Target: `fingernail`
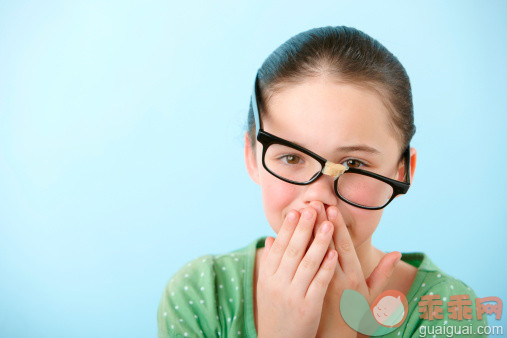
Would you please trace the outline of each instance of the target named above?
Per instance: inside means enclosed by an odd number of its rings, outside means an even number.
[[[305,210],[303,213],[303,215],[306,219],[310,219],[312,218],[312,214],[309,210]]]
[[[325,233],[329,232],[330,228],[331,230],[330,224],[326,222],[327,223],[323,223],[320,230],[321,232],[321,233],[325,234]]]
[[[288,217],[290,221],[294,221],[295,220],[297,216],[295,212],[294,211],[290,211],[292,212],[289,212]]]

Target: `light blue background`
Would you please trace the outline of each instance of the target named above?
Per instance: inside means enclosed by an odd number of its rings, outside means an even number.
[[[0,337],[152,337],[156,335],[156,310],[165,284],[184,263],[201,255],[225,253],[247,245],[259,236],[274,235],[264,215],[259,187],[249,178],[244,165],[243,136],[254,72],[277,46],[301,31],[325,25],[349,25],[365,31],[390,49],[405,66],[412,82],[417,132],[411,144],[419,151],[414,183],[408,194],[388,206],[373,240],[375,245],[385,251],[424,251],[446,272],[467,282],[480,297],[498,296],[507,302],[506,251],[507,83],[507,1],[424,1],[417,4],[400,1],[332,1],[322,2],[265,1],[113,2],[82,1],[70,2],[0,1]]]

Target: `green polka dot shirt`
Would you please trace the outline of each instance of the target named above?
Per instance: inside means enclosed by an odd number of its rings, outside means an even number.
[[[256,249],[263,247],[266,237],[260,237],[241,249],[225,254],[201,256],[187,263],[174,274],[165,287],[157,311],[158,337],[257,337],[253,310],[253,278]],[[402,253],[402,260],[418,269],[416,277],[407,295],[408,309],[407,317],[401,326],[384,337],[445,337],[451,325],[455,336],[460,329],[462,334],[469,332],[472,337],[488,337],[477,333],[478,326],[487,327],[487,314],[482,314],[482,320],[477,320],[475,302],[476,294],[467,284],[443,272],[423,253]],[[471,301],[472,319],[451,319],[447,307],[451,295],[469,295]],[[426,295],[440,295],[443,319],[424,319],[419,304],[421,297]]]

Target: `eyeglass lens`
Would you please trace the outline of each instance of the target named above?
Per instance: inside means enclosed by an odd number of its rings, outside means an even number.
[[[264,157],[264,162],[269,171],[287,180],[300,183],[304,183],[309,181],[322,170],[322,165],[315,159],[307,154],[285,145],[277,144],[270,144],[266,150]],[[344,172],[338,179],[337,184],[338,194],[343,198],[353,203],[368,207],[374,208],[384,206],[389,200],[393,194],[393,190],[392,186],[382,181],[372,177],[355,173]]]

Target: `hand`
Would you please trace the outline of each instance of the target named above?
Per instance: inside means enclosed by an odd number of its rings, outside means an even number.
[[[311,205],[319,211],[319,219],[328,220],[332,222],[335,228],[334,233],[332,247],[336,248],[338,255],[338,262],[336,269],[326,293],[323,306],[322,313],[317,334],[317,337],[357,337],[358,333],[347,325],[343,319],[339,308],[341,295],[345,289],[352,289],[361,293],[370,305],[381,292],[386,286],[393,271],[395,266],[401,257],[401,253],[395,251],[385,255],[367,279],[364,278],[361,266],[348,230],[340,213],[336,206],[330,206],[325,213],[323,204],[320,202],[312,202]]]
[[[257,284],[258,332],[258,337],[315,337],[321,316],[325,294],[337,265],[337,256],[335,250],[327,250],[332,241],[333,225],[329,222],[323,222],[321,229],[327,224],[328,232],[319,231],[307,251],[306,250],[313,232],[317,214],[311,206],[303,209],[302,215],[297,211],[291,210],[284,221],[276,239],[269,236],[266,240],[265,247],[261,260]],[[333,257],[327,258],[330,252],[334,253]],[[309,212],[309,218],[304,217]]]

